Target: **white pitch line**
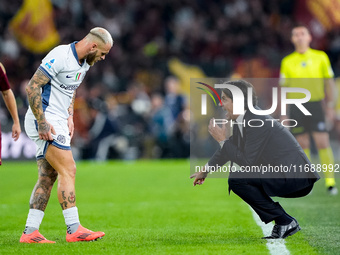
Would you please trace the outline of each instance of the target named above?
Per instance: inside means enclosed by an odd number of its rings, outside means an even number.
[[[290,255],[290,253],[285,244],[285,240],[283,239],[268,239],[267,242],[267,247],[270,252],[271,255]],[[262,222],[258,215],[256,214],[254,210],[250,207],[251,211],[252,211],[253,217],[258,226],[260,226],[263,232],[264,236],[269,236],[271,233],[273,226],[273,224],[271,223],[266,224]]]

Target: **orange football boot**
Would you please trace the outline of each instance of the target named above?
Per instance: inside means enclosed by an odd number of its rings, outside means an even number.
[[[88,241],[94,241],[98,239],[100,239],[106,234],[103,232],[94,232],[85,228],[80,225],[79,226],[77,230],[77,231],[72,234],[68,234],[66,231],[66,241],[69,242]]]
[[[20,243],[55,243],[55,241],[51,241],[46,239],[44,236],[39,233],[39,230],[36,230],[30,234],[27,234],[23,233],[20,239]]]

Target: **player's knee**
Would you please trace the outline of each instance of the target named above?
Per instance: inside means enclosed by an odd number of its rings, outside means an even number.
[[[49,176],[49,177],[51,181],[51,183],[54,183],[56,180],[58,176],[58,174],[56,170],[54,170]]]
[[[69,167],[68,171],[68,175],[73,179],[75,179],[76,173],[76,166],[77,165],[73,164]]]
[[[58,177],[59,175],[59,180],[64,179],[75,179],[76,171],[76,166],[74,165],[69,166],[65,167],[67,168],[59,169]]]
[[[327,132],[323,132],[319,133],[315,132],[314,134],[313,132],[313,136],[317,149],[325,149],[329,147],[330,145],[329,140],[329,136]]]
[[[304,149],[309,149],[310,147],[310,145],[309,140],[301,139],[297,141],[299,142],[299,143],[303,150]]]
[[[310,144],[308,143],[302,143],[301,145],[302,149],[309,149],[310,148]]]
[[[43,183],[47,186],[53,185],[56,180],[58,176],[58,175],[57,171],[54,170],[52,171],[47,174],[40,174],[39,177],[39,182],[42,183]]]
[[[317,149],[325,149],[329,147],[330,146],[328,140],[325,139],[325,140],[318,141],[316,144]]]

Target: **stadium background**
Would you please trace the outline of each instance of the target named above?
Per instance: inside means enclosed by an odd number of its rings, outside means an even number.
[[[73,151],[76,159],[93,159],[102,160],[116,158],[130,159],[145,158],[189,158],[190,125],[189,116],[190,77],[250,77],[271,78],[278,77],[280,62],[284,56],[293,51],[290,36],[292,27],[297,24],[305,24],[310,28],[314,37],[312,47],[326,51],[331,61],[336,77],[340,76],[340,21],[338,13],[340,6],[339,1],[303,0],[252,0],[230,0],[208,1],[201,0],[137,1],[112,0],[108,1],[52,0],[53,8],[49,13],[44,5],[50,2],[43,0],[26,0],[33,4],[19,20],[19,25],[15,27],[11,23],[24,1],[2,1],[0,8],[0,60],[6,68],[9,79],[17,100],[20,119],[23,120],[28,106],[26,96],[25,87],[48,49],[42,53],[38,43],[53,43],[48,41],[52,33],[61,39],[55,43],[65,44],[81,39],[92,27],[102,26],[108,29],[114,38],[115,44],[105,61],[97,63],[88,73],[82,85],[77,91],[75,106],[75,134],[73,140]],[[10,137],[10,117],[2,102],[0,116],[3,132],[3,158],[34,158],[33,145],[25,135],[15,144]],[[269,89],[256,83],[256,91],[265,100],[270,97]],[[22,42],[29,40],[32,44],[23,46]],[[40,20],[36,18],[44,14],[47,18]],[[45,25],[46,19],[50,19],[50,26]],[[49,36],[39,36],[38,31]],[[332,140],[338,140],[335,132]]]

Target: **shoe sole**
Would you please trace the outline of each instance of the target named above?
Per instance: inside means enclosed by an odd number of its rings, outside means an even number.
[[[301,228],[298,224],[297,227],[293,229],[284,236],[282,237],[283,239],[289,237],[287,236],[292,236],[293,235],[302,229]]]
[[[88,242],[93,242],[99,240],[97,239],[102,239],[102,237],[97,237],[99,238],[94,239]]]
[[[301,230],[301,228],[298,224],[296,227],[292,229],[285,235],[281,238],[277,238],[270,236],[260,238],[263,239],[267,239],[265,240],[276,239],[284,239],[295,234],[296,233]],[[295,219],[294,220],[297,222]]]
[[[30,243],[28,244],[37,243],[57,243],[55,242],[35,242],[23,241],[19,241],[19,243]]]

